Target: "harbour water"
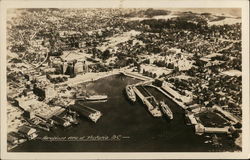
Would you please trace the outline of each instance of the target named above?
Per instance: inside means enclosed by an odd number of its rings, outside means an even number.
[[[205,144],[203,136],[195,135],[193,129],[185,124],[184,111],[172,101],[154,88],[147,87],[148,90],[155,96],[156,100],[164,100],[172,110],[174,117],[171,121],[166,118],[155,118],[148,112],[146,107],[139,101],[138,101],[133,104],[126,98],[125,91],[125,86],[128,84],[133,84],[139,82],[139,80],[122,75],[114,75],[92,82],[88,82],[84,88],[91,94],[107,94],[109,98],[107,102],[101,103],[90,103],[89,106],[102,112],[103,116],[99,119],[97,123],[93,123],[87,119],[80,118],[80,124],[69,128],[57,128],[50,132],[40,132],[38,139],[29,141],[21,145],[10,151],[19,152],[200,152],[213,150],[213,146],[210,144]]]

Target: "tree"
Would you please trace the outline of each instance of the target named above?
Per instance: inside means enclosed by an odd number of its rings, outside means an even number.
[[[92,57],[93,58],[95,59],[96,57],[96,52],[93,52]]]
[[[153,78],[156,78],[157,76],[157,74],[155,72],[153,75]]]
[[[137,69],[140,74],[141,69],[141,65],[139,64],[137,64]]]
[[[153,73],[151,72],[149,72],[149,76],[152,77],[153,77]]]
[[[105,60],[111,57],[111,54],[109,50],[105,50],[102,55],[102,59]]]
[[[242,124],[238,122],[239,123],[237,123],[233,126],[236,128],[242,128]]]

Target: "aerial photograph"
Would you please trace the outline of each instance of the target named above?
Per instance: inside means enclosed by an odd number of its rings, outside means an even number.
[[[7,8],[6,41],[7,52],[6,61],[7,91],[7,148],[8,152],[242,152],[242,21],[241,8]]]

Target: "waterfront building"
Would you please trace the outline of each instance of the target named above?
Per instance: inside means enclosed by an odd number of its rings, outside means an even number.
[[[29,119],[32,119],[36,117],[36,116],[34,112],[26,111],[26,109],[23,113],[23,116]]]
[[[61,74],[65,74],[68,66],[68,64],[66,60],[63,62],[63,73]]]
[[[22,134],[27,138],[29,139],[33,139],[37,137],[37,135],[36,131],[37,133],[36,129],[28,127],[29,126],[23,126],[17,131]]]
[[[205,128],[202,124],[199,124],[195,125],[195,133],[199,135],[201,135],[205,132]]]
[[[83,48],[86,47],[86,42],[84,41],[80,41],[79,44],[79,48]]]
[[[74,70],[75,74],[79,74],[84,72],[85,67],[84,66],[84,62],[79,61],[77,62],[76,63],[74,67]]]
[[[70,122],[66,120],[65,120],[62,118],[58,116],[55,116],[55,115],[51,117],[51,119],[54,123],[63,127],[67,127],[70,126]]]
[[[229,127],[219,128],[209,127],[205,127],[204,130],[205,133],[229,133]]]
[[[7,136],[7,142],[11,144],[11,145],[15,145],[18,144],[18,138],[13,136],[9,134]]]
[[[74,77],[75,76],[74,69],[74,64],[71,62],[67,64],[67,68],[65,72],[66,75],[70,75],[70,77]]]

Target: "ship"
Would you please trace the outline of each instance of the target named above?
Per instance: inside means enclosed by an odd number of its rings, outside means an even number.
[[[172,120],[173,118],[173,114],[171,110],[168,106],[167,104],[162,101],[161,100],[160,105],[161,109],[164,114],[170,119]]]
[[[108,97],[107,95],[89,95],[91,96],[86,96],[85,99],[87,101],[105,101],[109,98]]]
[[[126,91],[126,93],[129,99],[133,102],[137,101],[136,100],[136,96],[132,86],[131,85],[127,85],[125,89]]]
[[[106,95],[84,95],[80,94],[76,96],[75,99],[79,101],[92,102],[106,102],[108,98],[108,96]]]
[[[85,93],[75,94],[75,97],[73,97],[77,100],[88,102],[106,102],[108,98],[108,96],[106,95],[89,95],[87,92],[87,88],[85,84],[85,88],[86,92]]]

